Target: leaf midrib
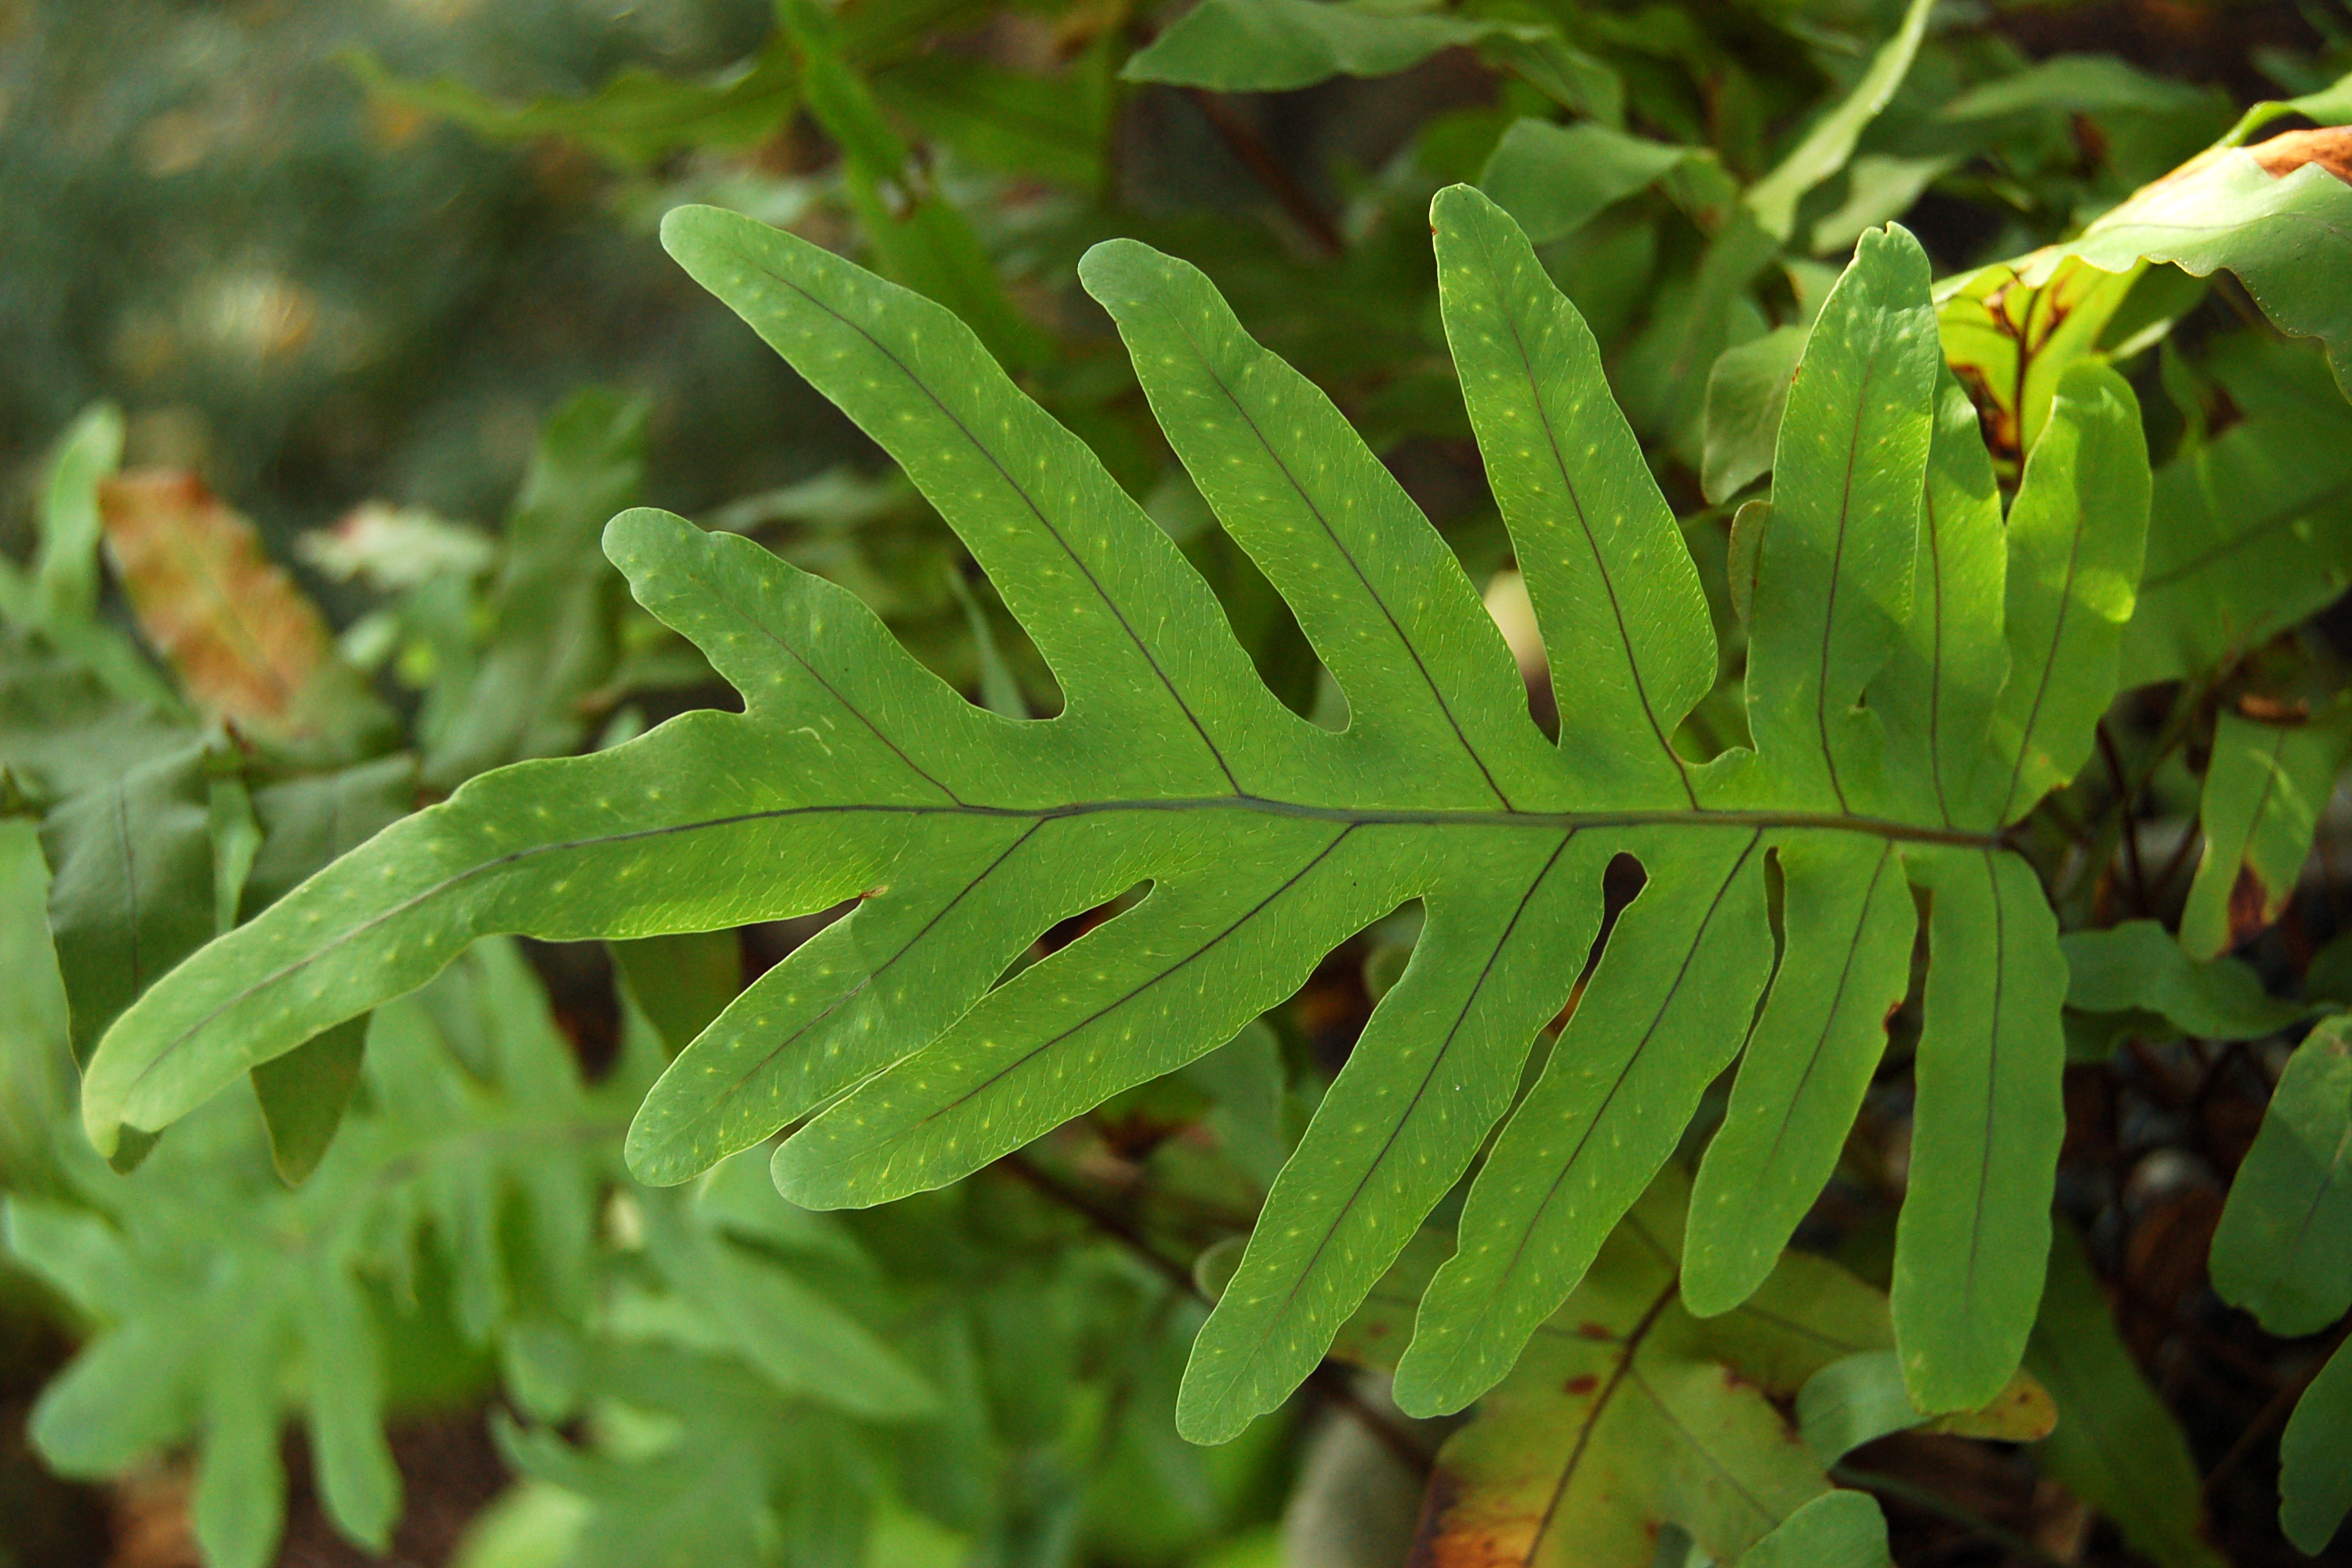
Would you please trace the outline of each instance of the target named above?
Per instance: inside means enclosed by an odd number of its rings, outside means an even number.
[[[1554,425],[1533,360],[1516,315],[1503,302],[1506,286],[1485,234],[1478,236],[1482,258],[1498,303],[1496,312],[1508,327],[1545,439],[1603,589],[1644,714],[1658,745],[1675,772],[1677,779],[1694,809],[1698,805],[1686,761],[1675,750],[1657,712],[1633,643],[1611,566],[1602,553]]]
[[[1427,666],[1421,649],[1405,631],[1395,612],[1373,583],[1359,559],[1270,439],[1254,414],[1223,375],[1183,321],[1171,309],[1166,312],[1169,320],[1194,354],[1201,369],[1241,419],[1352,573],[1367,598],[1379,608],[1465,754],[1476,768],[1488,789],[1507,809],[1512,809],[1511,801],[1468,736],[1444,692]]]
[[[1510,920],[1490,949],[1476,978],[1402,1112],[1395,1118],[1381,1145],[1317,1241],[1306,1262],[1297,1270],[1281,1306],[1244,1357],[1241,1368],[1228,1386],[1243,1385],[1278,1330],[1288,1321],[1299,1294],[1316,1276],[1325,1252],[1354,1213],[1375,1176],[1379,1174],[1412,1117],[1416,1114],[1459,1040],[1463,1027],[1529,905],[1575,837],[1574,830],[1568,832],[1518,899]]]
[[[2233,534],[2205,548],[2184,562],[2144,575],[2137,593],[2142,600],[2171,587],[2221,560],[2242,552],[2280,529],[2287,528],[2337,501],[2352,496],[2352,480],[2347,480],[2279,508]]]
[[[1345,825],[1525,829],[1542,831],[1668,826],[1855,832],[1891,840],[1988,850],[2007,847],[1998,836],[1850,815],[1751,810],[1651,809],[1608,812],[1541,812],[1433,808],[1349,808],[1238,795],[1084,801],[1036,807],[912,803],[843,803],[780,807],[524,847],[459,870],[338,935],[331,942],[248,984],[190,1026],[141,1068],[121,1092],[127,1097],[192,1038],[241,1002],[288,979],[343,945],[479,876],[544,855],[763,822],[833,813],[1038,820],[1125,813],[1229,810]]]
[[[1695,931],[1670,985],[1652,1013],[1650,1022],[1624,1059],[1572,1147],[1559,1164],[1528,1221],[1519,1228],[1513,1249],[1468,1327],[1454,1342],[1448,1367],[1458,1365],[1463,1356],[1488,1330],[1544,1216],[1550,1211],[1570,1174],[1577,1170],[1594,1133],[1599,1131],[1627,1081],[1643,1061],[1653,1040],[1689,978],[1691,966],[1727,895],[1762,839],[1759,829],[1721,880]],[[1679,1291],[1678,1282],[1668,1294]]]
[[[1150,647],[1132,625],[1120,603],[1104,587],[1090,563],[1082,558],[1004,461],[897,353],[865,326],[843,314],[808,289],[757,260],[746,258],[745,263],[777,284],[800,296],[807,304],[863,338],[898,370],[908,384],[920,393],[993,468],[1045,532],[1063,552],[1140,655],[1237,794],[1242,787],[1224,754]]]

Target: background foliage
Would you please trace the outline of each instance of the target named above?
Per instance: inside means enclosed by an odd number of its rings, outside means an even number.
[[[477,1563],[1378,1563],[1475,1549],[1553,1562],[1699,1561],[1759,1531],[1687,1467],[1747,1475],[1795,1531],[1748,1558],[1871,1562],[1874,1492],[1900,1561],[2290,1562],[2324,1548],[2352,1488],[2342,1152],[2352,1098],[2335,1006],[2349,1001],[2330,801],[2348,731],[2331,606],[2352,563],[2346,257],[2292,238],[2345,208],[2341,144],[2317,142],[2247,189],[2173,182],[2224,226],[2200,250],[2151,239],[2146,184],[2214,142],[2343,123],[2352,22],[2340,9],[1796,5],[1345,9],[1297,0],[1208,0],[1195,11],[949,4],[464,5],[24,6],[5,12],[9,418],[0,897],[11,1418],[5,1551],[30,1562],[308,1562],[363,1550]],[[1797,1253],[1772,1276],[1811,1349],[1680,1312],[1630,1227],[1478,1417],[1450,1437],[1385,1405],[1382,1287],[1285,1412],[1223,1448],[1183,1445],[1170,1415],[1186,1349],[1272,1179],[1416,935],[1411,910],[1357,937],[1239,1040],[944,1191],[837,1216],[784,1204],[753,1151],[680,1190],[630,1181],[621,1134],[661,1063],[820,921],[599,947],[488,942],[426,990],[275,1060],[115,1175],[74,1128],[74,1064],[148,983],[383,826],[500,763],[607,747],[679,710],[733,702],[694,649],[631,604],[594,542],[614,511],[652,500],[852,589],[929,666],[1000,713],[1051,713],[1063,693],[952,534],[876,451],[656,251],[654,220],[691,199],[787,226],[945,303],[1186,550],[1277,696],[1326,721],[1344,711],[1289,611],[1182,479],[1075,262],[1094,240],[1129,235],[1199,264],[1254,334],[1328,393],[1442,531],[1518,653],[1539,715],[1561,722],[1442,335],[1428,197],[1471,180],[1511,212],[1583,316],[1695,558],[1730,677],[1748,646],[1736,511],[1771,468],[1790,376],[1845,255],[1869,226],[1901,216],[1934,264],[1942,341],[2011,486],[2078,358],[2109,359],[2136,393],[2155,470],[2147,566],[2090,763],[2021,831],[2068,934],[2068,1114],[2051,1269],[2016,1407],[1915,1433],[1878,1299],[1908,1164],[1916,990]],[[1510,1468],[1578,1434],[1655,1492],[1528,1545]],[[1733,682],[1693,715],[1707,751],[1745,738]],[[1671,1190],[1635,1219],[1678,1233]]]

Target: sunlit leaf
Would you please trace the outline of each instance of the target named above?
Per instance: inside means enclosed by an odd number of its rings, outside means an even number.
[[[1505,1115],[1538,1030],[1563,1009],[1601,911],[1601,871],[1621,852],[1646,872],[1545,1073],[1482,1169],[1397,1384],[1407,1409],[1456,1409],[1503,1377],[1677,1142],[1703,1089],[1740,1051],[1759,1002],[1796,1060],[1813,1028],[1860,1061],[1909,958],[1876,913],[1850,990],[1822,989],[1842,916],[1826,910],[1819,957],[1774,966],[1765,868],[1858,844],[1891,898],[1909,879],[1937,887],[1910,1225],[1897,1289],[1906,1372],[1925,1409],[1976,1408],[2005,1386],[2031,1321],[2055,1145],[2061,963],[2039,888],[1993,835],[2068,771],[2105,697],[2095,621],[2127,607],[2146,468],[2108,380],[2084,380],[2030,478],[2008,580],[2011,661],[2041,683],[2022,707],[1954,700],[1975,733],[1884,712],[1908,700],[1942,714],[1943,666],[1862,700],[1908,636],[1940,372],[1924,252],[1901,230],[1872,233],[1820,313],[1780,432],[1773,511],[1755,567],[1746,698],[1756,744],[1700,764],[1675,739],[1717,670],[1698,573],[1601,374],[1597,345],[1506,213],[1461,186],[1433,205],[1444,324],[1564,701],[1558,745],[1534,726],[1517,666],[1451,551],[1321,392],[1251,339],[1202,274],[1132,241],[1097,247],[1081,276],[1116,320],[1153,409],[1202,494],[1291,607],[1349,706],[1344,731],[1300,719],[1264,687],[1202,580],[1083,446],[1020,395],[948,312],[795,238],[708,208],[673,214],[667,241],[687,265],[888,448],[971,548],[1062,687],[1060,717],[1023,723],[976,708],[919,668],[857,601],[747,542],[642,510],[615,521],[606,542],[640,596],[745,693],[744,713],[695,712],[613,750],[499,772],[388,830],[151,990],[91,1068],[85,1121],[101,1142],[172,1120],[237,1072],[423,981],[477,933],[630,939],[857,905],[739,996],[674,1063],[631,1132],[637,1171],[675,1182],[810,1116],[773,1163],[785,1194],[814,1208],[868,1205],[952,1182],[1115,1094],[1212,1051],[1295,990],[1337,942],[1412,899],[1430,911],[1422,939],[1276,1185],[1238,1271],[1201,1337],[1179,1412],[1188,1435],[1224,1438],[1283,1400]],[[1802,1112],[1804,1158],[1771,1171],[1769,1256],[1811,1197],[1853,1109],[1841,1089]],[[1889,784],[1932,767],[1886,737],[1927,734],[2003,771],[1995,786],[1933,803]],[[1122,912],[997,984],[1049,925],[1117,900]],[[2064,536],[2097,571],[2052,582],[2034,552]],[[1751,1064],[1757,1115],[1786,1111],[1774,1067]],[[1976,1275],[1952,1228],[2007,1246]],[[1987,559],[1949,603],[1990,607]]]

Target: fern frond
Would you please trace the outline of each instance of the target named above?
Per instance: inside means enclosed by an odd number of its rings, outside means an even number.
[[[1912,1394],[1928,1410],[1975,1407],[2004,1385],[2033,1320],[2057,1142],[2064,968],[2038,886],[1999,834],[2079,763],[2112,685],[2146,526],[2147,464],[2129,389],[2103,367],[2068,371],[2006,529],[1945,388],[1925,253],[1899,228],[1867,234],[1811,335],[1780,430],[1773,501],[1754,563],[1745,701],[1755,746],[1705,759],[1677,736],[1717,663],[1695,564],[1603,382],[1591,336],[1501,208],[1459,186],[1433,205],[1445,331],[1552,661],[1563,739],[1544,740],[1505,643],[1445,544],[1321,391],[1251,339],[1202,273],[1129,241],[1097,247],[1081,277],[1116,320],[1168,437],[1224,526],[1284,595],[1349,705],[1341,732],[1297,717],[1262,685],[1208,586],[1079,441],[1021,394],[951,314],[802,241],[718,210],[682,209],[665,228],[671,251],[895,457],[998,584],[1066,693],[1058,718],[1026,723],[977,709],[918,666],[858,600],[750,544],[647,510],[616,518],[605,542],[644,605],[695,642],[746,698],[743,714],[697,712],[598,755],[516,765],[398,825],[190,961],[127,1012],[91,1064],[84,1113],[100,1142],[170,1121],[242,1069],[424,980],[481,933],[635,937],[859,905],[747,990],[669,1068],[630,1134],[634,1169],[677,1182],[807,1117],[773,1162],[783,1192],[810,1207],[872,1205],[954,1181],[1123,1089],[1200,1058],[1293,993],[1331,948],[1408,900],[1424,901],[1426,931],[1272,1192],[1238,1274],[1202,1333],[1179,1412],[1187,1435],[1229,1437],[1301,1380],[1504,1116],[1537,1034],[1568,1005],[1600,920],[1601,869],[1625,853],[1646,873],[1539,1080],[1475,1179],[1455,1256],[1435,1278],[1396,1386],[1411,1411],[1457,1409],[1502,1377],[1674,1149],[1706,1084],[1750,1045],[1692,1258],[1691,1299],[1727,1310],[1753,1289],[1833,1162],[1907,973],[1910,884],[1934,891],[1917,1133],[1895,1315]],[[1046,959],[998,982],[1040,931],[1146,883],[1149,895]],[[1775,972],[1765,869],[1777,858],[1794,891],[1788,956]]]

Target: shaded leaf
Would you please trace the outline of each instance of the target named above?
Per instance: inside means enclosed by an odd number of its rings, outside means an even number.
[[[611,944],[611,951],[633,999],[659,1032],[672,1055],[685,1048],[742,990],[742,951],[734,931],[667,934]]]
[[[1203,0],[1129,59],[1120,73],[1128,79],[1232,91],[1277,91],[1304,88],[1338,75],[1381,77],[1402,71],[1445,47],[1475,43],[1494,35],[1528,33],[1539,37],[1548,30],[1442,14],[1393,9],[1335,0]]]
[[[1524,117],[1510,124],[1488,158],[1477,182],[1483,191],[1518,223],[1531,242],[1540,247],[1569,236],[1611,204],[1643,189],[1694,153],[1692,149],[1643,139],[1590,121],[1562,125]]]
[[[330,773],[288,780],[256,791],[252,804],[262,838],[243,883],[242,912],[247,918],[274,902],[322,866],[362,843],[412,808],[418,773],[415,758],[402,754]],[[278,1174],[289,1183],[304,1180],[326,1151],[358,1082],[366,1034],[365,1016],[335,1026],[284,1057],[257,1065],[250,1073]]]
[[[1703,490],[1708,502],[1719,504],[1771,468],[1790,384],[1806,342],[1806,329],[1784,326],[1721,354],[1709,373],[1706,395]]]
[[[2303,347],[2266,342],[2241,333],[2217,346],[2205,369],[2245,418],[2211,439],[2191,439],[2154,475],[2145,573],[2124,642],[2123,665],[2133,683],[2209,675],[2338,597],[2352,576],[2352,414],[2318,355]]]
[[[326,1152],[359,1081],[367,1030],[365,1016],[337,1025],[285,1055],[255,1066],[250,1075],[270,1142],[273,1163],[280,1178],[290,1184],[305,1180]]]
[[[2219,715],[2199,810],[2204,844],[2181,921],[2180,944],[2192,955],[2209,958],[2238,946],[2278,920],[2310,855],[2318,817],[2334,791],[2337,773],[2352,749],[2352,700],[2340,699],[2302,724],[2264,723],[2229,710]]]
[[[2212,1245],[2210,1261],[2213,1289],[2224,1300],[2251,1312],[2272,1333],[2291,1338],[2318,1332],[2352,1309],[2352,1257],[2341,1241],[2352,1221],[2352,1021],[2339,1014],[2313,1029],[2287,1063],[2251,1149],[2236,1173]]]
[[[2025,1363],[2058,1402],[2059,1424],[2035,1452],[2036,1465],[2115,1521],[2130,1546],[2163,1568],[2220,1568],[2223,1561],[2203,1539],[2199,1477],[2187,1444],[2170,1412],[2141,1374],[2116,1331],[2109,1308],[2073,1230],[2062,1226],[2053,1230],[2048,1284]]]
[[[2324,1553],[2352,1507],[2352,1470],[2343,1459],[2352,1446],[2352,1351],[2339,1345],[2314,1382],[2306,1388],[2281,1436],[2281,1525],[2289,1541],[2308,1556]]]
[[[86,1063],[107,1025],[182,958],[215,933],[215,875],[209,807],[213,750],[201,744],[142,763],[118,779],[84,790],[53,811],[42,825],[42,847],[51,868],[49,923],[68,1001],[75,1059]]]
[[[2200,962],[2189,956],[2158,922],[2142,919],[2105,930],[2072,931],[2061,940],[2070,973],[2066,1000],[2070,1007],[2095,1014],[2143,1011],[2158,1015],[2186,1035],[2214,1040],[2255,1039],[2279,1031],[2308,1013],[2305,1006],[2267,995],[2254,970],[2232,959]]]

